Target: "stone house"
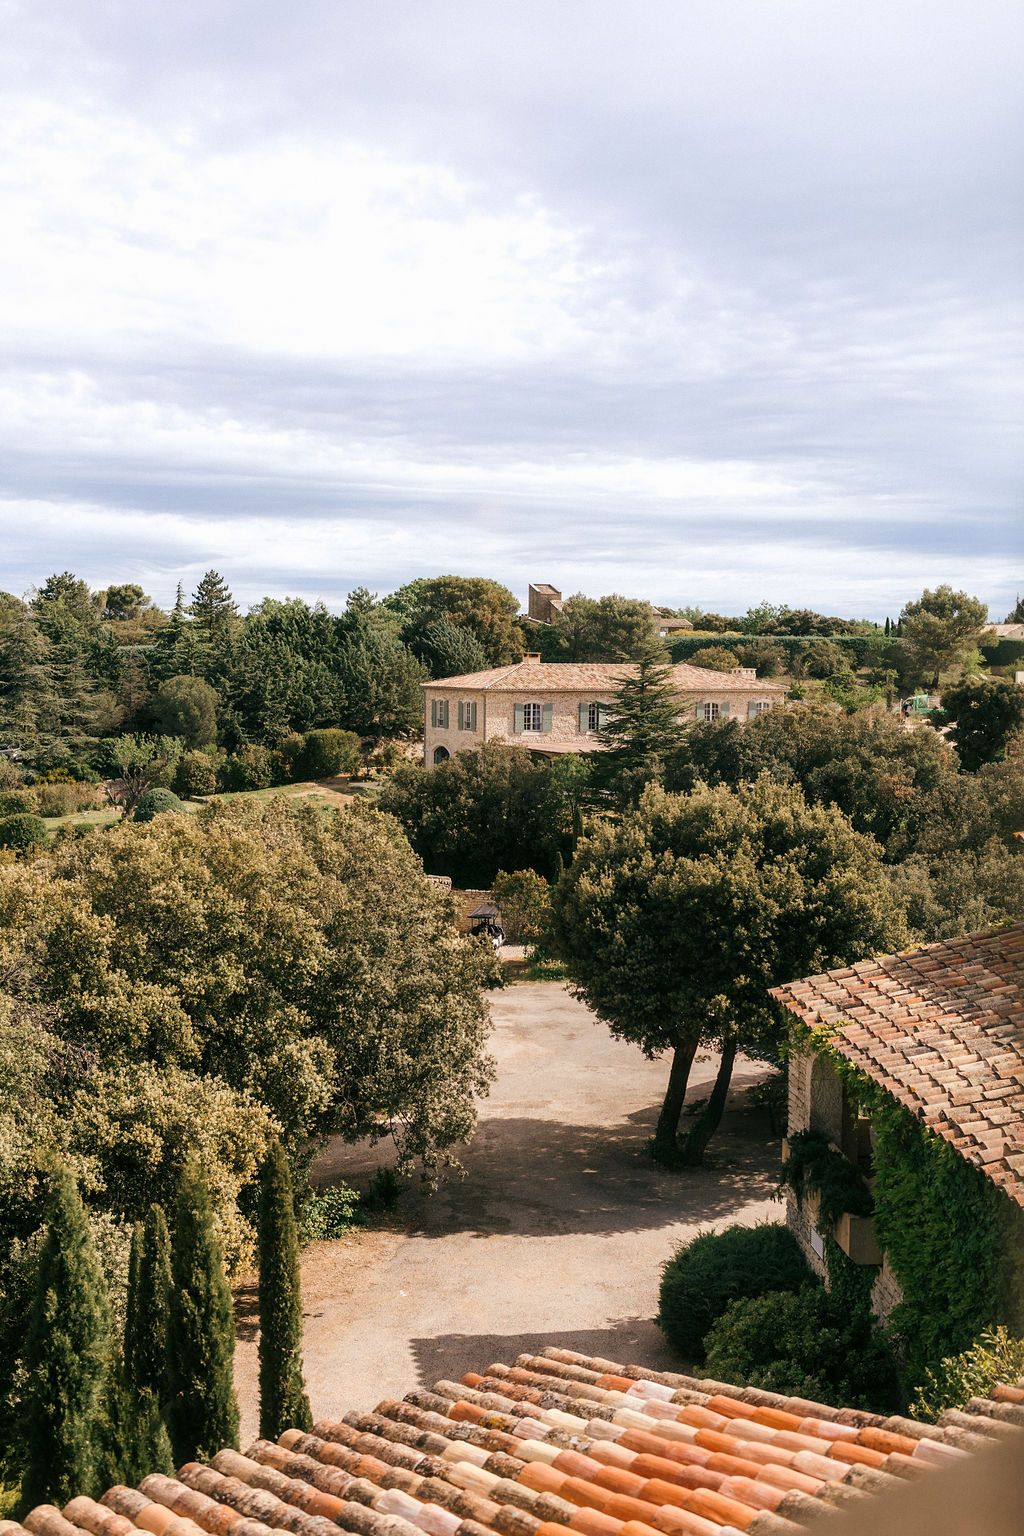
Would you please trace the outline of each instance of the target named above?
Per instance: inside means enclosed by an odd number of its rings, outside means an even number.
[[[1019,1207],[1024,1208],[1024,923],[925,946],[905,953],[867,961],[774,988],[773,994],[802,1027],[827,1031],[828,1047],[880,1086],[915,1119],[940,1136]],[[872,1180],[875,1168],[872,1123],[857,1113],[828,1054],[811,1042],[790,1057],[788,1132],[816,1131]],[[844,1213],[831,1234],[854,1264],[880,1266],[871,1296],[875,1312],[883,1319],[903,1297],[898,1278],[876,1240],[873,1218]],[[813,1202],[798,1203],[787,1194],[787,1220],[813,1269],[824,1275],[824,1233],[817,1228]]]
[[[528,654],[520,663],[467,675],[433,680],[423,685],[425,704],[425,763],[433,766],[457,752],[495,739],[517,744],[546,755],[600,751],[601,735],[617,686],[636,669],[632,663],[543,663],[538,654]],[[754,668],[723,673],[681,664],[672,669],[682,716],[708,720],[730,717],[745,720],[785,700],[784,687],[758,679]]]

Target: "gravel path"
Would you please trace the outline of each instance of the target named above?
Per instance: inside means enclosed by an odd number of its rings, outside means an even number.
[[[722,1131],[713,1146],[716,1166],[682,1175],[664,1174],[644,1157],[668,1071],[665,1061],[647,1062],[636,1048],[619,1042],[557,983],[520,984],[493,995],[493,1047],[499,1078],[482,1106],[477,1134],[462,1156],[466,1177],[450,1180],[431,1198],[412,1188],[402,1199],[393,1230],[372,1230],[308,1249],[304,1257],[305,1365],[314,1416],[327,1416],[482,1366],[554,1343],[666,1369],[673,1363],[653,1317],[661,1264],[678,1242],[702,1226],[780,1218],[782,1208],[770,1199],[780,1148],[769,1137],[765,1112],[745,1107],[745,1092],[762,1070],[741,1060]],[[244,1434],[256,1432],[256,1333],[244,1298],[237,1373]],[[316,1178],[344,1177],[362,1183],[386,1151],[336,1143],[317,1162]],[[717,1065],[712,1058],[695,1065],[690,1096],[702,1097]]]

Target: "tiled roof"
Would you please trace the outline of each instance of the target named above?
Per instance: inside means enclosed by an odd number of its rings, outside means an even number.
[[[929,945],[907,953],[864,962],[775,988],[772,994],[808,1026],[831,1028],[830,1043],[1016,1200],[1024,1206],[1024,923]]]
[[[613,691],[622,681],[636,670],[633,663],[547,663],[526,660],[509,666],[489,669],[471,674],[432,680],[422,686],[427,689],[436,690],[551,693],[564,692]],[[688,694],[714,694],[743,692],[784,695],[785,690],[781,685],[732,673],[724,673],[680,663],[672,668],[673,678],[680,692]]]
[[[959,1459],[1024,1425],[1024,1387],[1004,1387],[933,1424],[846,1410],[671,1373],[652,1373],[559,1349],[519,1357],[514,1368],[500,1365],[378,1404],[374,1411],[316,1423],[312,1434],[289,1429],[275,1443],[259,1439],[244,1452],[220,1451],[209,1466],[187,1463],[174,1478],[152,1473],[135,1490],[116,1486],[99,1499],[74,1497],[62,1511],[40,1505],[20,1526],[0,1520],[0,1536],[139,1536],[271,1536],[272,1531],[307,1536],[470,1536],[675,1536],[791,1536],[821,1514],[850,1506]]]

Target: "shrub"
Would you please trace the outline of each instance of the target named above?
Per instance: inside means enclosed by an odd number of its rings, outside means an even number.
[[[0,847],[21,850],[44,846],[47,840],[47,834],[45,824],[39,816],[29,813],[18,813],[0,820]]]
[[[134,814],[134,820],[138,822],[149,822],[158,814],[169,811],[177,811],[182,809],[182,805],[177,795],[171,790],[160,785],[145,791],[137,803]]]
[[[727,672],[739,669],[740,663],[735,650],[721,646],[709,646],[700,650],[691,657],[691,665],[716,671]]]
[[[60,817],[95,808],[99,802],[98,793],[92,785],[70,782],[43,783],[38,784],[35,791],[39,813],[45,817]]]
[[[236,753],[226,759],[221,770],[220,779],[223,788],[230,791],[251,791],[270,787],[275,778],[273,755],[268,748],[255,744],[245,744]]]
[[[23,787],[0,791],[0,817],[4,817],[27,813],[37,813],[39,808],[38,794],[34,788]]]
[[[886,1412],[902,1406],[898,1367],[891,1346],[866,1309],[843,1307],[816,1284],[808,1284],[797,1291],[777,1291],[734,1301],[720,1316],[706,1337],[706,1368],[713,1377],[766,1390],[832,1404]]]
[[[994,1386],[1001,1382],[1015,1382],[1024,1377],[1024,1339],[1013,1338],[1004,1326],[986,1331],[966,1350],[957,1355],[943,1359],[935,1369],[926,1371],[925,1381],[911,1404],[911,1412],[915,1417],[934,1422],[949,1408],[961,1408],[973,1397],[988,1396]]]
[[[207,753],[197,750],[185,752],[180,760],[176,770],[174,786],[178,794],[190,798],[213,794],[217,788],[217,765]]]
[[[703,1356],[707,1333],[732,1303],[741,1298],[759,1297],[766,1292],[795,1292],[809,1281],[810,1271],[792,1232],[781,1224],[766,1224],[754,1227],[731,1226],[720,1232],[703,1232],[681,1246],[663,1267],[657,1321],[671,1343],[686,1357],[697,1361]]]
[[[310,730],[305,736],[302,750],[296,764],[296,774],[299,778],[318,779],[356,771],[360,764],[360,739],[354,732],[333,728]]]
[[[358,1192],[344,1183],[308,1193],[302,1205],[299,1217],[299,1237],[303,1244],[340,1238],[361,1221],[360,1198]]]
[[[363,1198],[363,1205],[366,1210],[375,1213],[386,1212],[392,1209],[397,1202],[401,1191],[400,1181],[394,1167],[384,1166],[377,1169],[370,1179],[366,1193]]]

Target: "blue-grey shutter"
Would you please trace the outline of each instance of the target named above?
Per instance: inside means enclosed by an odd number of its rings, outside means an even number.
[[[578,728],[580,733],[586,733],[588,726],[588,705],[585,703],[580,703],[578,710]]]
[[[695,708],[695,718],[699,720],[703,719],[704,706],[702,701],[697,701]]]
[[[475,732],[477,728],[477,701],[471,701],[467,706],[468,715],[467,726],[468,730]]]
[[[719,714],[720,718],[725,718],[729,716],[730,712],[730,705],[728,701],[724,701],[720,703],[719,710]]]
[[[449,701],[443,698],[439,703],[439,724],[441,728],[447,729],[449,722]]]
[[[458,706],[458,729],[461,731],[465,729],[465,702],[459,699]]]
[[[544,704],[542,707],[542,733],[550,733],[552,729],[553,709],[553,704]]]
[[[524,726],[524,707],[521,703],[514,706],[514,733],[522,733]]]
[[[748,719],[756,716],[757,712],[757,706],[755,701],[748,701],[747,714]]]
[[[431,724],[433,728],[436,728],[438,724],[438,701],[436,698],[431,701]]]
[[[610,706],[605,703],[598,704],[598,714],[597,727],[599,731],[603,731],[606,727],[608,714]]]

